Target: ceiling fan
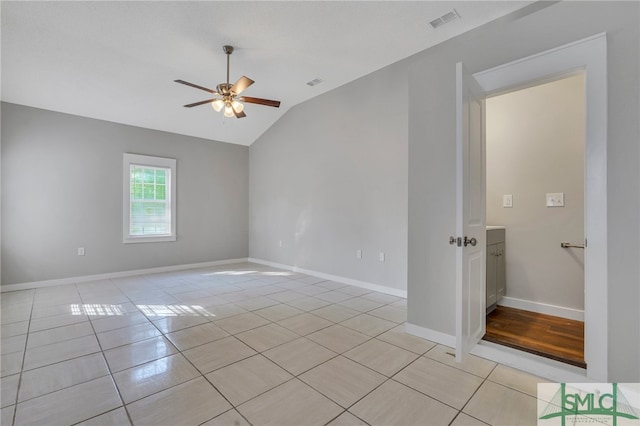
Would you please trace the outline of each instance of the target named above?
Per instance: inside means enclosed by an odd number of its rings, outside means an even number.
[[[175,82],[196,88],[217,95],[218,97],[185,105],[183,106],[189,108],[210,103],[215,111],[219,112],[224,109],[224,116],[231,117],[241,118],[245,117],[243,102],[275,107],[280,107],[280,101],[244,96],[238,96],[247,88],[255,82],[249,78],[243,75],[233,86],[229,82],[229,59],[234,50],[233,46],[225,45],[223,50],[227,56],[227,78],[226,83],[218,84],[215,90],[181,80],[174,80]]]

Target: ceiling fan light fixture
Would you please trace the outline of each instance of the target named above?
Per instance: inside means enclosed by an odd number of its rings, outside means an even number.
[[[230,118],[236,116],[241,113],[244,109],[244,105],[236,100],[228,100],[224,101],[220,100],[220,102],[224,107],[224,116]],[[215,105],[214,108],[215,110]]]
[[[218,99],[211,102],[211,104],[213,109],[217,112],[221,111],[224,106],[224,102],[220,99]]]
[[[233,109],[235,109],[235,111],[239,113],[243,111],[244,109],[244,104],[241,103],[235,100],[234,100],[231,105],[232,105]]]
[[[232,107],[230,103],[226,103],[228,104],[225,104],[224,112],[224,116],[229,118],[234,117],[235,114],[234,113]]]

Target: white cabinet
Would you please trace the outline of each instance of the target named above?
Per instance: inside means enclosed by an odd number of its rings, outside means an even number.
[[[486,267],[486,299],[487,313],[491,312],[495,307],[500,298],[504,296],[506,288],[505,259],[505,229],[500,227],[487,227],[487,247],[486,256],[487,260]]]

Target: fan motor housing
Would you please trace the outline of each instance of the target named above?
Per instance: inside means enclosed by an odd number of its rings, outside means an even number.
[[[231,89],[234,85],[227,83],[222,83],[218,85],[217,84],[216,90],[217,88],[217,92],[224,96],[227,96],[231,94]]]

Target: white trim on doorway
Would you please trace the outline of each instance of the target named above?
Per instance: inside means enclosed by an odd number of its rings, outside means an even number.
[[[608,286],[607,239],[607,43],[606,34],[602,33],[534,55],[473,74],[488,95],[494,95],[548,81],[582,70],[585,74],[586,112],[585,153],[585,232],[587,247],[585,251],[585,357],[588,378],[608,382]]]
[[[586,370],[536,355],[489,342],[483,340],[474,347],[470,354],[506,365],[555,382],[574,383],[581,383],[594,381],[586,376]],[[410,334],[453,349],[455,347],[456,337],[451,335],[406,322],[405,331]]]
[[[563,383],[581,383],[594,381],[586,376],[586,370],[581,368],[543,357],[486,341],[482,341],[470,352],[474,355],[491,360],[510,367],[525,371],[531,374],[548,379],[554,382]]]

